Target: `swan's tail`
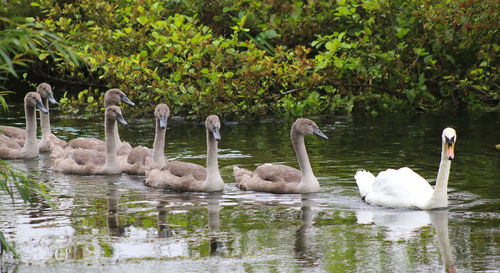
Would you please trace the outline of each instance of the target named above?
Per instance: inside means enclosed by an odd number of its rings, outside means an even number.
[[[150,172],[154,170],[161,170],[162,168],[162,166],[154,160],[153,159],[151,156],[147,155],[144,161],[145,175],[147,177],[148,177]]]
[[[375,176],[369,172],[365,170],[360,170],[358,171],[357,171],[354,177],[360,193],[361,197],[364,199],[368,193],[372,191],[372,187],[375,179]]]
[[[56,158],[61,158],[65,156],[65,151],[63,147],[58,145],[57,144],[53,142],[49,142],[48,145],[49,145],[49,149],[51,152],[49,157],[53,160],[58,159]]]
[[[234,167],[233,165],[233,175],[238,185],[243,179],[243,177],[247,176],[251,177],[252,176],[252,172],[246,169],[242,168],[240,168],[235,165]]]

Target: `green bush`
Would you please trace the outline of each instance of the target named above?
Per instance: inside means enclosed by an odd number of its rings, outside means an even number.
[[[166,102],[173,106],[174,113],[200,119],[213,112],[231,118],[252,118],[291,110],[283,106],[287,110],[280,111],[280,101],[287,98],[282,91],[294,89],[306,90],[317,85],[321,78],[314,68],[314,62],[305,55],[310,51],[302,47],[284,51],[276,47],[274,57],[267,56],[265,51],[258,48],[254,42],[239,39],[240,34],[245,32],[245,17],[234,27],[231,37],[214,36],[209,27],[199,24],[194,18],[178,14],[166,17],[161,13],[163,9],[160,2],[149,3],[150,10],[142,6],[130,7],[96,1],[83,1],[87,3],[68,4],[63,7],[55,7],[46,19],[38,21],[40,25],[60,34],[77,45],[74,49],[86,60],[87,70],[77,69],[72,66],[58,66],[59,71],[62,75],[85,79],[87,71],[104,81],[107,85],[123,89],[133,100],[138,102],[137,112],[153,107],[152,101]],[[90,93],[85,92],[70,100],[64,100],[68,106],[85,105],[87,111],[93,103],[88,103],[86,98]],[[308,96],[307,92],[296,91],[293,98],[304,98]],[[90,6],[94,7],[94,13],[79,14]],[[87,16],[94,18],[99,16],[100,20],[88,20]],[[114,26],[105,28],[101,25]]]
[[[38,56],[54,74],[65,80],[122,88],[138,106],[131,110],[137,113],[153,108],[156,102],[167,102],[176,114],[195,119],[202,119],[213,112],[230,119],[282,116],[297,116],[356,111],[373,114],[384,112],[454,109],[461,105],[482,110],[499,106],[498,81],[498,1],[451,0],[447,1],[326,1],[194,1],[125,0],[110,2],[95,0],[79,0],[69,3],[47,0],[39,0],[43,16],[36,18],[37,26],[57,34],[72,45],[74,49],[85,61],[85,66],[61,63],[52,66],[51,59]],[[85,107],[86,112],[98,111],[104,88],[76,96],[78,92],[71,92],[65,101],[68,111],[76,112],[75,107]]]

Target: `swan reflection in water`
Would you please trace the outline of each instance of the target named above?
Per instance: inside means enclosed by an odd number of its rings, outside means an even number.
[[[210,249],[209,250],[210,255],[220,256],[222,253],[224,245],[219,239],[220,231],[220,220],[219,213],[222,208],[220,205],[220,201],[222,198],[222,193],[218,192],[212,193],[207,193],[206,198],[208,214],[207,215],[207,221],[209,232],[208,236],[210,241],[209,244]],[[164,199],[160,199],[157,207],[158,211],[158,236],[161,238],[167,238],[171,237],[175,234],[168,224],[169,207],[170,203]]]
[[[125,226],[120,226],[120,222],[118,209],[119,205],[118,205],[120,197],[118,187],[115,183],[115,181],[109,181],[107,185],[107,192],[106,196],[107,208],[107,223],[108,233],[112,236],[120,237],[124,234]]]
[[[168,224],[168,210],[167,208],[169,204],[170,203],[162,199],[160,199],[157,207],[158,211],[158,237],[161,238],[168,238],[170,237],[174,234]]]
[[[220,205],[220,201],[222,197],[222,193],[218,192],[214,192],[212,193],[208,193],[206,197],[207,201],[208,217],[208,223],[210,243],[210,255],[221,256],[224,247],[223,243],[219,240],[220,228],[220,220],[219,213],[222,208]]]
[[[312,207],[318,203],[311,199],[316,194],[312,193],[302,194],[301,199],[301,225],[297,230],[295,234],[295,243],[294,250],[296,254],[296,258],[302,262],[305,267],[314,266],[315,264],[320,258],[317,251],[309,248],[313,243],[308,242],[308,238],[307,234],[310,230],[313,224],[313,214]],[[313,238],[311,235],[309,239]]]
[[[385,209],[379,208],[375,208],[372,210],[356,210],[357,224],[374,224],[378,226],[382,226],[386,228],[386,238],[391,241],[406,240],[415,237],[418,230],[422,227],[432,225],[435,230],[440,253],[444,266],[445,272],[455,273],[456,269],[453,263],[448,233],[448,210],[444,209],[423,211],[418,210]]]

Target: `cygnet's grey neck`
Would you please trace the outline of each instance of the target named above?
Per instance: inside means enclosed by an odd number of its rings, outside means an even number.
[[[50,114],[49,107],[49,99],[47,98],[42,98],[43,104],[45,108],[49,111],[47,114],[40,113],[40,120],[42,132],[42,138],[48,134],[52,133],[51,132],[50,123],[50,119],[49,114]]]
[[[309,160],[305,146],[304,139],[304,135],[297,132],[293,130],[291,134],[292,144],[296,153],[298,162],[300,167],[301,175],[301,180],[297,187],[297,192],[303,193],[314,192],[319,191],[320,187],[319,183],[313,173]]]
[[[153,145],[153,150],[152,157],[153,155],[153,160],[162,166],[166,165],[166,160],[164,155],[165,143],[166,128],[164,129],[161,128],[159,119],[156,119],[155,133],[155,137]]]
[[[292,140],[292,144],[294,148],[300,168],[303,177],[307,177],[311,176],[314,177],[310,163],[305,146],[304,139],[304,135],[300,134],[295,131],[292,131],[291,136]]]
[[[207,166],[207,176],[202,186],[202,191],[219,191],[223,190],[224,184],[219,172],[218,165],[218,144],[213,135],[211,131],[207,129],[206,131],[207,147],[207,158],[206,162]]]
[[[35,107],[31,107],[25,103],[25,108],[26,130],[26,139],[22,151],[25,157],[32,157],[38,155],[38,144],[36,134],[37,127],[36,116],[36,112]],[[45,114],[41,113],[42,117]]]
[[[117,148],[118,149],[122,144],[122,143],[119,136],[118,125],[116,121],[115,122],[115,123],[113,127],[114,133],[113,132],[114,137],[114,141]]]
[[[207,170],[209,173],[212,172],[219,172],[218,169],[218,144],[213,135],[211,131],[207,129],[206,131],[207,143],[207,158],[206,162],[207,166]]]
[[[117,164],[119,165],[117,154],[117,148],[115,134],[115,127],[117,127],[117,123],[116,120],[105,115],[105,133],[106,155],[106,161],[104,167],[104,168],[108,168]]]

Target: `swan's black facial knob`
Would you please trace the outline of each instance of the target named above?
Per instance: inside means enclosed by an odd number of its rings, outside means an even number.
[[[449,160],[453,160],[454,158],[454,147],[456,139],[456,134],[454,129],[450,128],[446,128],[443,132],[443,141],[445,146],[446,158]]]

